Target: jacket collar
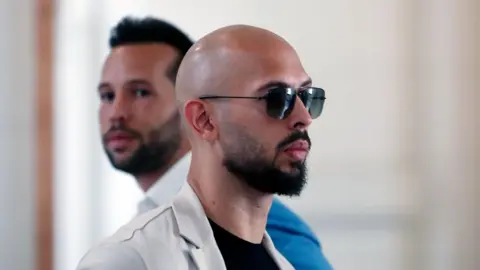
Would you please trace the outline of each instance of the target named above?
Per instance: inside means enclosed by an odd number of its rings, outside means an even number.
[[[199,199],[187,181],[182,188],[173,201],[173,209],[179,229],[179,234],[198,248],[203,248],[204,245],[214,239],[213,233],[206,215]]]
[[[187,182],[180,191],[172,202],[172,206],[179,231],[180,236],[184,238],[190,245],[189,252],[190,257],[194,262],[198,270],[226,270],[226,267],[223,258],[214,238],[213,232],[211,228],[207,217],[199,199],[191,187]]]
[[[174,199],[172,204],[179,230],[179,234],[188,242],[194,246],[190,251],[191,256],[197,265],[198,269],[226,269],[222,256],[214,238],[213,232],[207,217],[199,199],[191,187],[187,182]],[[293,266],[277,251],[269,235],[265,232],[262,244],[266,247],[267,251],[277,264],[281,270],[294,270]]]

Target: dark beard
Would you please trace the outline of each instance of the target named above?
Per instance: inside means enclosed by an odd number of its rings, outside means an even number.
[[[286,173],[260,159],[242,163],[238,162],[234,159],[224,159],[224,165],[228,171],[236,176],[252,188],[260,192],[267,194],[275,194],[285,196],[299,196],[301,192],[306,184],[306,177],[307,171],[305,163],[300,163],[294,164],[296,171],[295,173]]]
[[[305,162],[299,162],[291,163],[292,170],[289,172],[285,172],[275,166],[276,155],[272,160],[268,160],[265,156],[266,152],[262,145],[240,128],[228,125],[231,133],[233,127],[235,134],[229,138],[235,138],[236,142],[223,142],[222,148],[225,152],[223,163],[227,170],[249,186],[258,191],[267,194],[273,194],[289,196],[299,196],[307,182],[307,170]],[[307,133],[298,131],[293,133],[281,142],[277,148],[277,156],[281,149],[291,143],[299,139],[305,139],[310,145],[310,140]]]
[[[113,153],[109,152],[104,146],[104,149],[113,167],[124,172],[135,176],[145,174],[156,172],[162,170],[172,159],[180,147],[181,139],[179,114],[177,113],[159,128],[152,130],[148,135],[148,142],[147,144],[140,134],[123,126],[117,127],[111,130],[119,130],[127,132],[139,140],[139,146],[132,154],[128,160],[121,162],[116,161]]]

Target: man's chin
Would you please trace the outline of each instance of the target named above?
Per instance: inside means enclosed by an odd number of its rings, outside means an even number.
[[[117,159],[112,162],[112,164],[113,166],[118,169],[123,170],[122,168],[124,168],[130,164],[130,160],[128,159]]]
[[[115,168],[119,168],[123,167],[128,164],[129,164],[132,158],[133,154],[131,151],[117,151],[111,152],[113,151],[107,151],[107,155],[111,163]]]
[[[304,162],[294,162],[290,161],[277,167],[277,169],[286,174],[292,176],[296,176],[300,174],[303,168],[304,164]]]

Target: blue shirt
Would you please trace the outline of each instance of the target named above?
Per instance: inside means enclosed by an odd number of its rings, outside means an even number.
[[[334,270],[323,254],[321,245],[313,232],[303,220],[277,199],[274,199],[268,216],[267,227],[267,231],[277,249],[297,270]]]

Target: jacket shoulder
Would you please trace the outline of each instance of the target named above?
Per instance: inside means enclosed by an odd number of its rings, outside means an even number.
[[[176,246],[172,243],[178,243],[175,230],[175,219],[171,205],[169,205],[159,207],[133,218],[130,222],[123,226],[112,235],[101,242],[87,252],[80,262],[77,270],[132,270],[169,269],[170,263],[173,259],[172,253]],[[155,250],[155,256],[152,256],[152,250]],[[163,266],[158,269],[159,265]]]

